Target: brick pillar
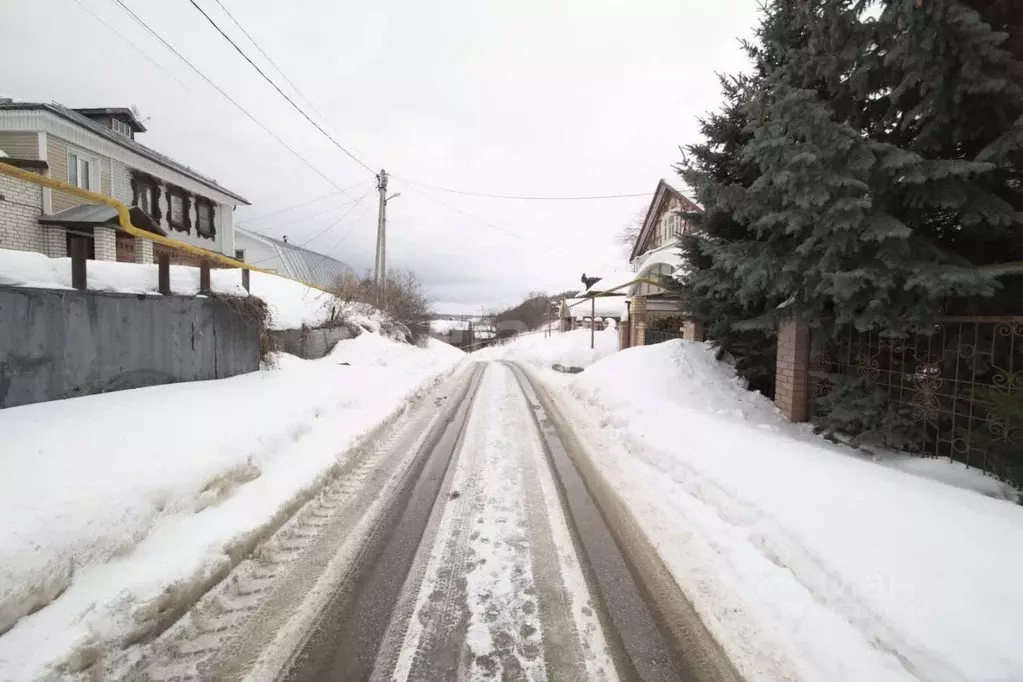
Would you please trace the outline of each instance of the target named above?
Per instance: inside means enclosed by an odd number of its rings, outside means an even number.
[[[135,238],[135,262],[141,264],[153,264],[154,262],[153,243],[147,239],[141,239]]]
[[[97,226],[93,228],[94,250],[95,260],[102,261],[116,261],[116,233],[114,228]]]
[[[621,320],[618,327],[619,335],[619,349],[623,350],[629,347],[630,339],[630,322],[627,320]]]
[[[43,245],[45,255],[51,258],[64,258],[68,256],[66,231],[58,227],[43,227]]]
[[[701,321],[690,319],[684,323],[683,331],[684,339],[692,341],[704,341],[705,339],[704,323]]]
[[[641,346],[645,345],[645,334],[647,323],[647,303],[644,297],[638,296],[631,300],[630,316],[631,342],[630,346]]]
[[[796,317],[783,322],[778,331],[776,370],[775,404],[790,421],[801,422],[808,420],[809,360],[809,328]]]

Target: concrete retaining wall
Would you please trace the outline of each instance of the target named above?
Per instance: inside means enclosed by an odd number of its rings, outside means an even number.
[[[275,330],[270,332],[271,336],[275,343],[276,350],[307,359],[316,359],[321,358],[328,354],[339,341],[353,338],[362,331],[359,327],[345,326],[331,328],[309,329]]]
[[[106,293],[0,287],[0,408],[146,386],[177,382],[223,378],[258,369],[260,358],[260,331],[258,322],[243,317],[222,300],[171,296],[167,297]]]

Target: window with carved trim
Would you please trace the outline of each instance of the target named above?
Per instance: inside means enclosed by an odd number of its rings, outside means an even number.
[[[201,236],[209,238],[214,238],[216,233],[214,222],[214,208],[212,202],[204,199],[196,199],[196,225],[197,233]]]

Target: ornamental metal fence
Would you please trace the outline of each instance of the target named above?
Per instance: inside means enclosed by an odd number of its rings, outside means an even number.
[[[811,344],[809,401],[811,419],[824,415],[824,399],[833,389],[840,375],[857,376],[888,394],[890,410],[897,410],[903,422],[910,421],[909,440],[900,447],[923,456],[944,457],[981,469],[1006,480],[1020,481],[1023,473],[1018,464],[1023,461],[1023,317],[997,317],[948,317],[936,325],[933,333],[900,338],[884,337],[874,332],[851,333],[839,342],[814,338]]]

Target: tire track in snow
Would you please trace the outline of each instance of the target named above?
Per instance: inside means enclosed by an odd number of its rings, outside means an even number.
[[[591,608],[587,587],[528,406],[508,367],[490,365],[468,424],[456,467],[450,477],[448,498],[443,507],[422,582],[411,586],[418,594],[390,679],[398,681],[444,679],[617,679],[597,617]],[[379,669],[374,679],[386,678]]]
[[[302,602],[309,588],[338,556],[344,557],[358,551],[380,509],[419,452],[419,447],[442,412],[442,406],[467,379],[461,371],[407,411],[399,422],[388,425],[349,456],[340,473],[216,587],[201,598],[193,608],[159,638],[140,649],[131,650],[104,670],[93,670],[107,679],[150,680],[154,682],[189,682],[193,680],[226,680],[243,678]]]

